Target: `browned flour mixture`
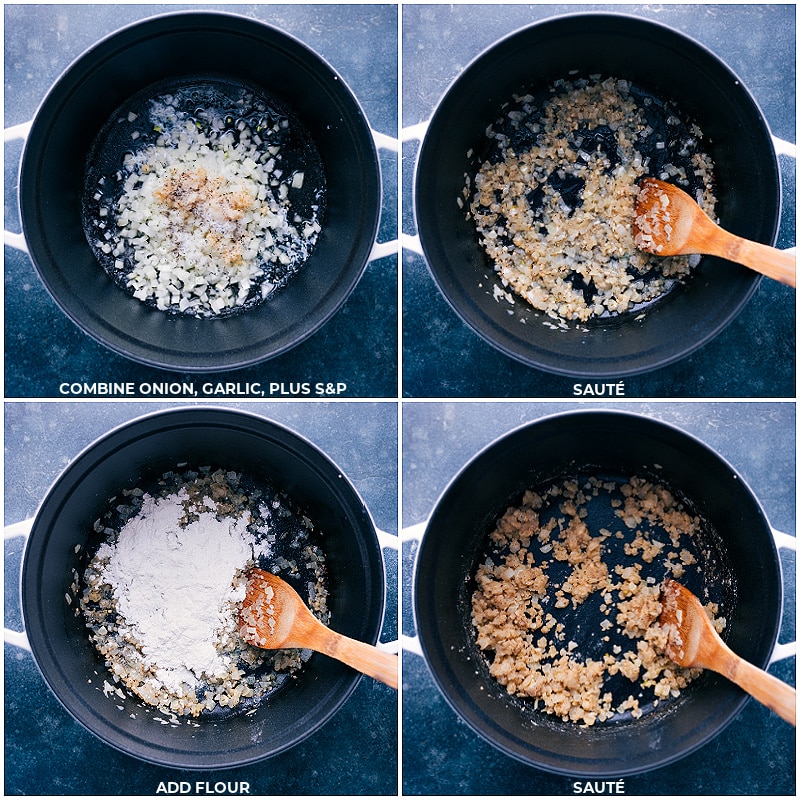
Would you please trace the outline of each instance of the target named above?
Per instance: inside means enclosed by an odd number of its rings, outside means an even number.
[[[643,576],[643,566],[661,562],[665,573],[678,579],[697,564],[690,545],[700,524],[665,487],[637,477],[621,486],[591,478],[584,482],[569,480],[541,493],[526,491],[520,506],[508,508],[489,537],[492,554],[477,567],[472,604],[472,620],[478,645],[490,663],[490,674],[512,695],[534,699],[537,708],[562,719],[591,725],[627,711],[640,717],[639,700],[643,689],[651,690],[656,702],[678,694],[700,671],[679,668],[663,654],[666,633],[657,620],[661,611],[659,580]],[[559,618],[559,609],[576,608],[597,593],[602,601],[593,635],[609,643],[601,659],[580,656],[576,631],[570,631]],[[589,500],[621,490],[622,497],[610,500],[620,524],[618,530],[591,530],[586,521]],[[616,698],[607,688],[607,678],[621,674],[629,683],[629,692]],[[606,544],[611,538],[624,541],[625,565],[608,557]],[[560,515],[545,518],[540,512],[555,497]],[[628,645],[611,644],[609,633],[614,629]],[[567,578],[557,581],[550,575],[556,562]],[[720,630],[726,622],[720,618],[715,623]],[[710,617],[718,608],[710,604]]]

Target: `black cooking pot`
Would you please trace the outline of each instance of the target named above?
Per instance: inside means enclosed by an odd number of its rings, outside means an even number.
[[[255,479],[263,478],[285,492],[321,532],[327,567],[331,628],[354,638],[374,644],[380,634],[384,604],[384,576],[382,555],[368,510],[341,470],[314,446],[286,428],[250,414],[211,408],[190,408],[157,413],[133,421],[109,433],[78,456],[53,485],[38,511],[26,547],[21,576],[21,609],[32,654],[48,685],[70,714],[103,741],[129,755],[168,767],[209,770],[243,765],[280,753],[312,734],[338,710],[356,686],[360,675],[334,659],[313,655],[297,678],[263,700],[254,710],[218,719],[197,718],[198,725],[163,725],[153,719],[162,715],[136,698],[104,695],[105,668],[87,634],[82,617],[65,601],[75,568],[82,575],[83,563],[75,545],[87,546],[94,522],[122,489],[140,486],[185,463],[195,467],[206,465],[241,471]]]
[[[686,114],[695,119],[708,138],[708,150],[716,165],[718,212],[723,227],[746,238],[773,245],[780,217],[780,178],[769,130],[759,109],[745,86],[715,55],[690,38],[660,24],[619,14],[570,14],[541,22],[512,34],[484,52],[453,83],[437,107],[420,148],[415,181],[416,224],[425,257],[436,284],[457,314],[476,332],[502,352],[526,364],[559,374],[592,377],[632,375],[678,360],[710,340],[736,316],[755,291],[760,277],[749,269],[712,257],[704,257],[691,279],[645,309],[557,329],[549,318],[520,300],[512,307],[495,299],[493,289],[501,284],[478,240],[473,223],[458,204],[467,175],[476,171],[469,154],[481,151],[488,126],[496,121],[514,94],[547,90],[556,80],[599,74],[628,80],[659,97],[672,100]]]
[[[777,638],[782,609],[782,570],[768,522],[756,498],[734,469],[706,445],[678,429],[639,415],[606,411],[567,413],[539,420],[505,435],[478,454],[449,484],[430,517],[418,551],[413,590],[415,622],[421,648],[438,687],[458,715],[499,750],[523,762],[558,774],[617,777],[639,773],[673,762],[705,744],[733,720],[748,698],[741,690],[717,674],[706,671],[676,697],[648,707],[639,719],[627,714],[589,728],[555,718],[510,695],[489,675],[486,657],[478,649],[470,618],[472,581],[487,536],[508,507],[517,503],[526,489],[548,485],[581,472],[628,479],[637,474],[667,486],[703,519],[701,576],[721,597],[727,624],[724,635],[731,649],[761,668],[767,666]],[[597,644],[597,619],[582,626],[578,611],[566,635],[584,649]],[[702,587],[689,585],[699,595]]]
[[[375,242],[381,201],[379,165],[372,135],[361,108],[339,75],[315,53],[290,36],[258,21],[217,12],[185,12],[148,19],[125,28],[98,43],[76,61],[54,85],[36,114],[23,152],[19,185],[19,200],[23,231],[33,263],[54,300],[77,325],[104,345],[121,354],[150,365],[182,371],[223,370],[246,366],[283,353],[315,332],[337,311],[359,280]],[[202,319],[156,311],[117,288],[98,263],[85,238],[80,218],[85,162],[96,137],[116,109],[146,87],[167,80],[208,76],[256,87],[298,116],[319,151],[327,185],[327,206],[322,232],[311,256],[285,288],[254,309],[222,319]]]

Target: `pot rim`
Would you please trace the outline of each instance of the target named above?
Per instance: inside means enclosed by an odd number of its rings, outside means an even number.
[[[189,18],[226,19],[261,26],[270,30],[312,53],[323,62],[335,74],[339,74],[324,57],[298,37],[273,24],[239,12],[215,8],[188,8],[186,9],[170,10],[150,14],[123,24],[104,34],[91,43],[69,61],[52,82],[40,101],[32,118],[34,123],[40,115],[40,110],[61,80],[69,73],[86,57],[118,36],[140,27],[150,25],[160,21]]]
[[[174,414],[191,414],[205,412],[221,412],[253,421],[257,424],[267,424],[290,435],[303,445],[316,452],[341,474],[361,504],[373,530],[379,530],[368,506],[358,490],[338,464],[321,448],[310,439],[295,428],[252,411],[223,405],[202,403],[197,405],[185,406],[172,405],[146,412],[114,425],[82,447],[52,481],[44,493],[31,517],[34,525],[47,498],[73,464],[84,457],[99,444],[108,438],[121,432],[130,426],[161,417],[167,417]],[[30,538],[28,534],[25,544],[26,551]],[[383,550],[380,550],[384,561]]]

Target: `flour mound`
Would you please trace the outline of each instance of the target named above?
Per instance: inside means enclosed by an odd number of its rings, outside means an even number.
[[[97,554],[108,561],[102,575],[112,588],[119,612],[132,628],[148,666],[168,690],[176,690],[184,683],[194,687],[202,678],[222,678],[230,668],[229,659],[217,651],[222,639],[236,628],[236,606],[244,597],[244,583],[238,581],[253,554],[253,537],[247,532],[247,519],[218,518],[210,508],[183,528],[180,523],[185,513],[182,501],[188,498],[183,490],[178,495],[157,500],[146,495],[141,512],[124,526],[115,545],[103,544]]]
[[[181,472],[168,471],[146,488],[125,489],[110,499],[104,512],[92,525],[99,549],[90,544],[81,587],[78,572],[74,571],[73,593],[64,598],[78,616],[82,613],[90,638],[107,670],[103,693],[125,699],[125,689],[175,722],[179,717],[209,715],[220,717],[253,709],[296,674],[311,657],[311,651],[288,648],[273,651],[251,646],[239,636],[238,617],[246,592],[246,574],[256,565],[291,582],[323,624],[329,624],[328,595],[324,552],[314,539],[322,534],[292,500],[268,481],[204,465]]]

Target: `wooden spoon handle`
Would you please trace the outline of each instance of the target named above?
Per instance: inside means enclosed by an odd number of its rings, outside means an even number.
[[[319,643],[320,651],[347,664],[360,672],[380,681],[395,689],[398,689],[398,655],[383,651],[374,646],[350,638],[332,631],[328,631],[332,636],[325,637],[325,641]]]
[[[718,253],[728,259],[744,265],[764,275],[780,282],[796,288],[796,256],[791,253],[730,234],[725,243],[723,252]]]
[[[796,727],[796,690],[773,676],[737,656],[733,659],[728,659],[727,667],[722,673],[760,702],[777,713],[782,718]]]

